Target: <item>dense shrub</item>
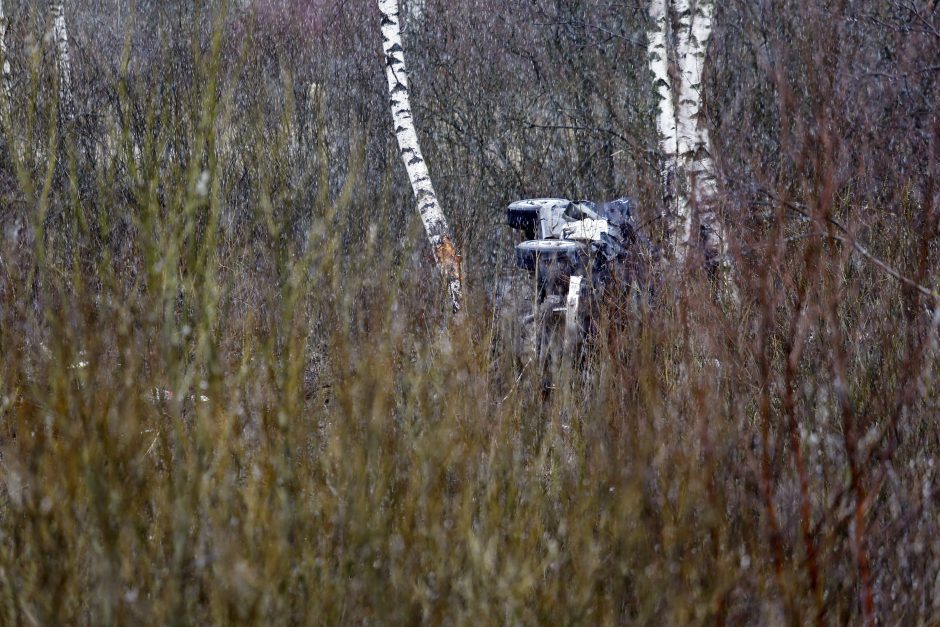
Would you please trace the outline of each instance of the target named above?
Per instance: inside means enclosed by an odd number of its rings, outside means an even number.
[[[420,231],[389,126],[376,11],[371,2],[141,3],[118,10],[87,0],[67,5],[74,46],[76,121],[61,119],[45,14],[30,2],[6,3],[14,85],[0,159],[0,623],[650,623],[855,623],[873,611],[883,623],[927,624],[940,608],[935,456],[937,452],[937,114],[938,13],[896,2],[722,3],[708,66],[708,105],[741,298],[726,303],[697,267],[666,268],[654,303],[612,297],[602,310],[586,363],[552,373],[553,389],[516,348],[521,333],[506,286],[525,286],[508,263],[513,235],[502,224],[505,201],[524,195],[637,196],[646,226],[656,233],[658,182],[644,45],[645,3],[571,0],[550,3],[428,0],[425,22],[406,24],[418,122],[433,175],[466,254],[468,315],[452,321]]]

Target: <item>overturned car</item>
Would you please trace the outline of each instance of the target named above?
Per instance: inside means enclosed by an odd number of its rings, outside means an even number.
[[[621,198],[600,204],[556,198],[518,200],[507,207],[508,225],[523,233],[526,239],[515,246],[516,265],[530,273],[535,291],[532,310],[526,314],[523,323],[532,327],[532,348],[539,357],[551,357],[552,353],[576,351],[590,330],[594,312],[607,294],[648,294],[650,267],[659,254],[637,225],[633,200]]]

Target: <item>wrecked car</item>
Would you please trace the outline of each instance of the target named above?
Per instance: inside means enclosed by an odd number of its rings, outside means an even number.
[[[535,293],[531,311],[525,314],[523,323],[534,331],[530,335],[535,355],[549,357],[560,349],[562,353],[576,352],[592,329],[594,314],[606,295],[613,291],[620,293],[648,293],[648,270],[659,253],[638,227],[633,200],[621,198],[599,204],[590,201],[555,198],[517,200],[508,206],[507,219],[509,226],[521,232],[525,239],[514,247],[516,265],[530,273]]]

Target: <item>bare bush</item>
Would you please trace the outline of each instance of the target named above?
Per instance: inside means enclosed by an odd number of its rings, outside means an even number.
[[[379,17],[373,0],[110,4],[67,1],[75,121],[62,123],[52,28],[44,3],[4,1],[10,93],[0,160],[0,623],[512,623],[645,624],[931,623],[940,607],[937,487],[937,203],[940,14],[926,3],[729,1],[719,4],[705,68],[705,110],[740,300],[722,301],[706,268],[663,274],[651,300],[625,290],[601,307],[583,366],[556,375],[551,391],[515,349],[520,331],[504,296],[513,234],[503,224],[505,202],[524,196],[636,197],[644,226],[663,237],[654,99],[646,58],[646,2],[427,0],[405,22],[416,124],[438,191],[466,256],[466,319],[448,326],[446,286],[435,281],[389,118]]]

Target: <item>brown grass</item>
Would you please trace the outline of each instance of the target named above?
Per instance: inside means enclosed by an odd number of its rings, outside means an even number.
[[[940,607],[937,489],[937,303],[891,276],[848,245],[856,238],[898,273],[933,290],[936,273],[936,221],[930,173],[912,169],[905,187],[884,181],[886,208],[861,207],[875,196],[854,184],[845,162],[794,144],[841,146],[839,138],[784,140],[782,175],[760,180],[770,192],[741,200],[730,181],[726,212],[735,217],[739,303],[725,299],[696,267],[665,272],[653,303],[613,297],[603,308],[584,366],[552,372],[553,391],[517,349],[520,322],[493,286],[514,269],[481,261],[494,238],[468,236],[466,316],[455,322],[423,241],[391,143],[368,134],[382,112],[342,125],[328,104],[299,102],[289,60],[278,77],[255,72],[267,59],[263,41],[231,41],[231,19],[209,11],[185,51],[166,42],[146,60],[150,75],[168,77],[165,90],[133,72],[139,55],[128,42],[113,75],[79,77],[79,104],[99,91],[107,104],[86,104],[75,126],[59,121],[46,52],[16,57],[17,94],[0,165],[0,624],[681,624],[930,623]],[[776,123],[794,130],[811,118],[787,104]],[[465,206],[448,200],[465,232],[479,206]],[[655,190],[655,171],[630,173]],[[480,189],[466,204],[498,200]],[[343,87],[323,83],[329,100]]]

